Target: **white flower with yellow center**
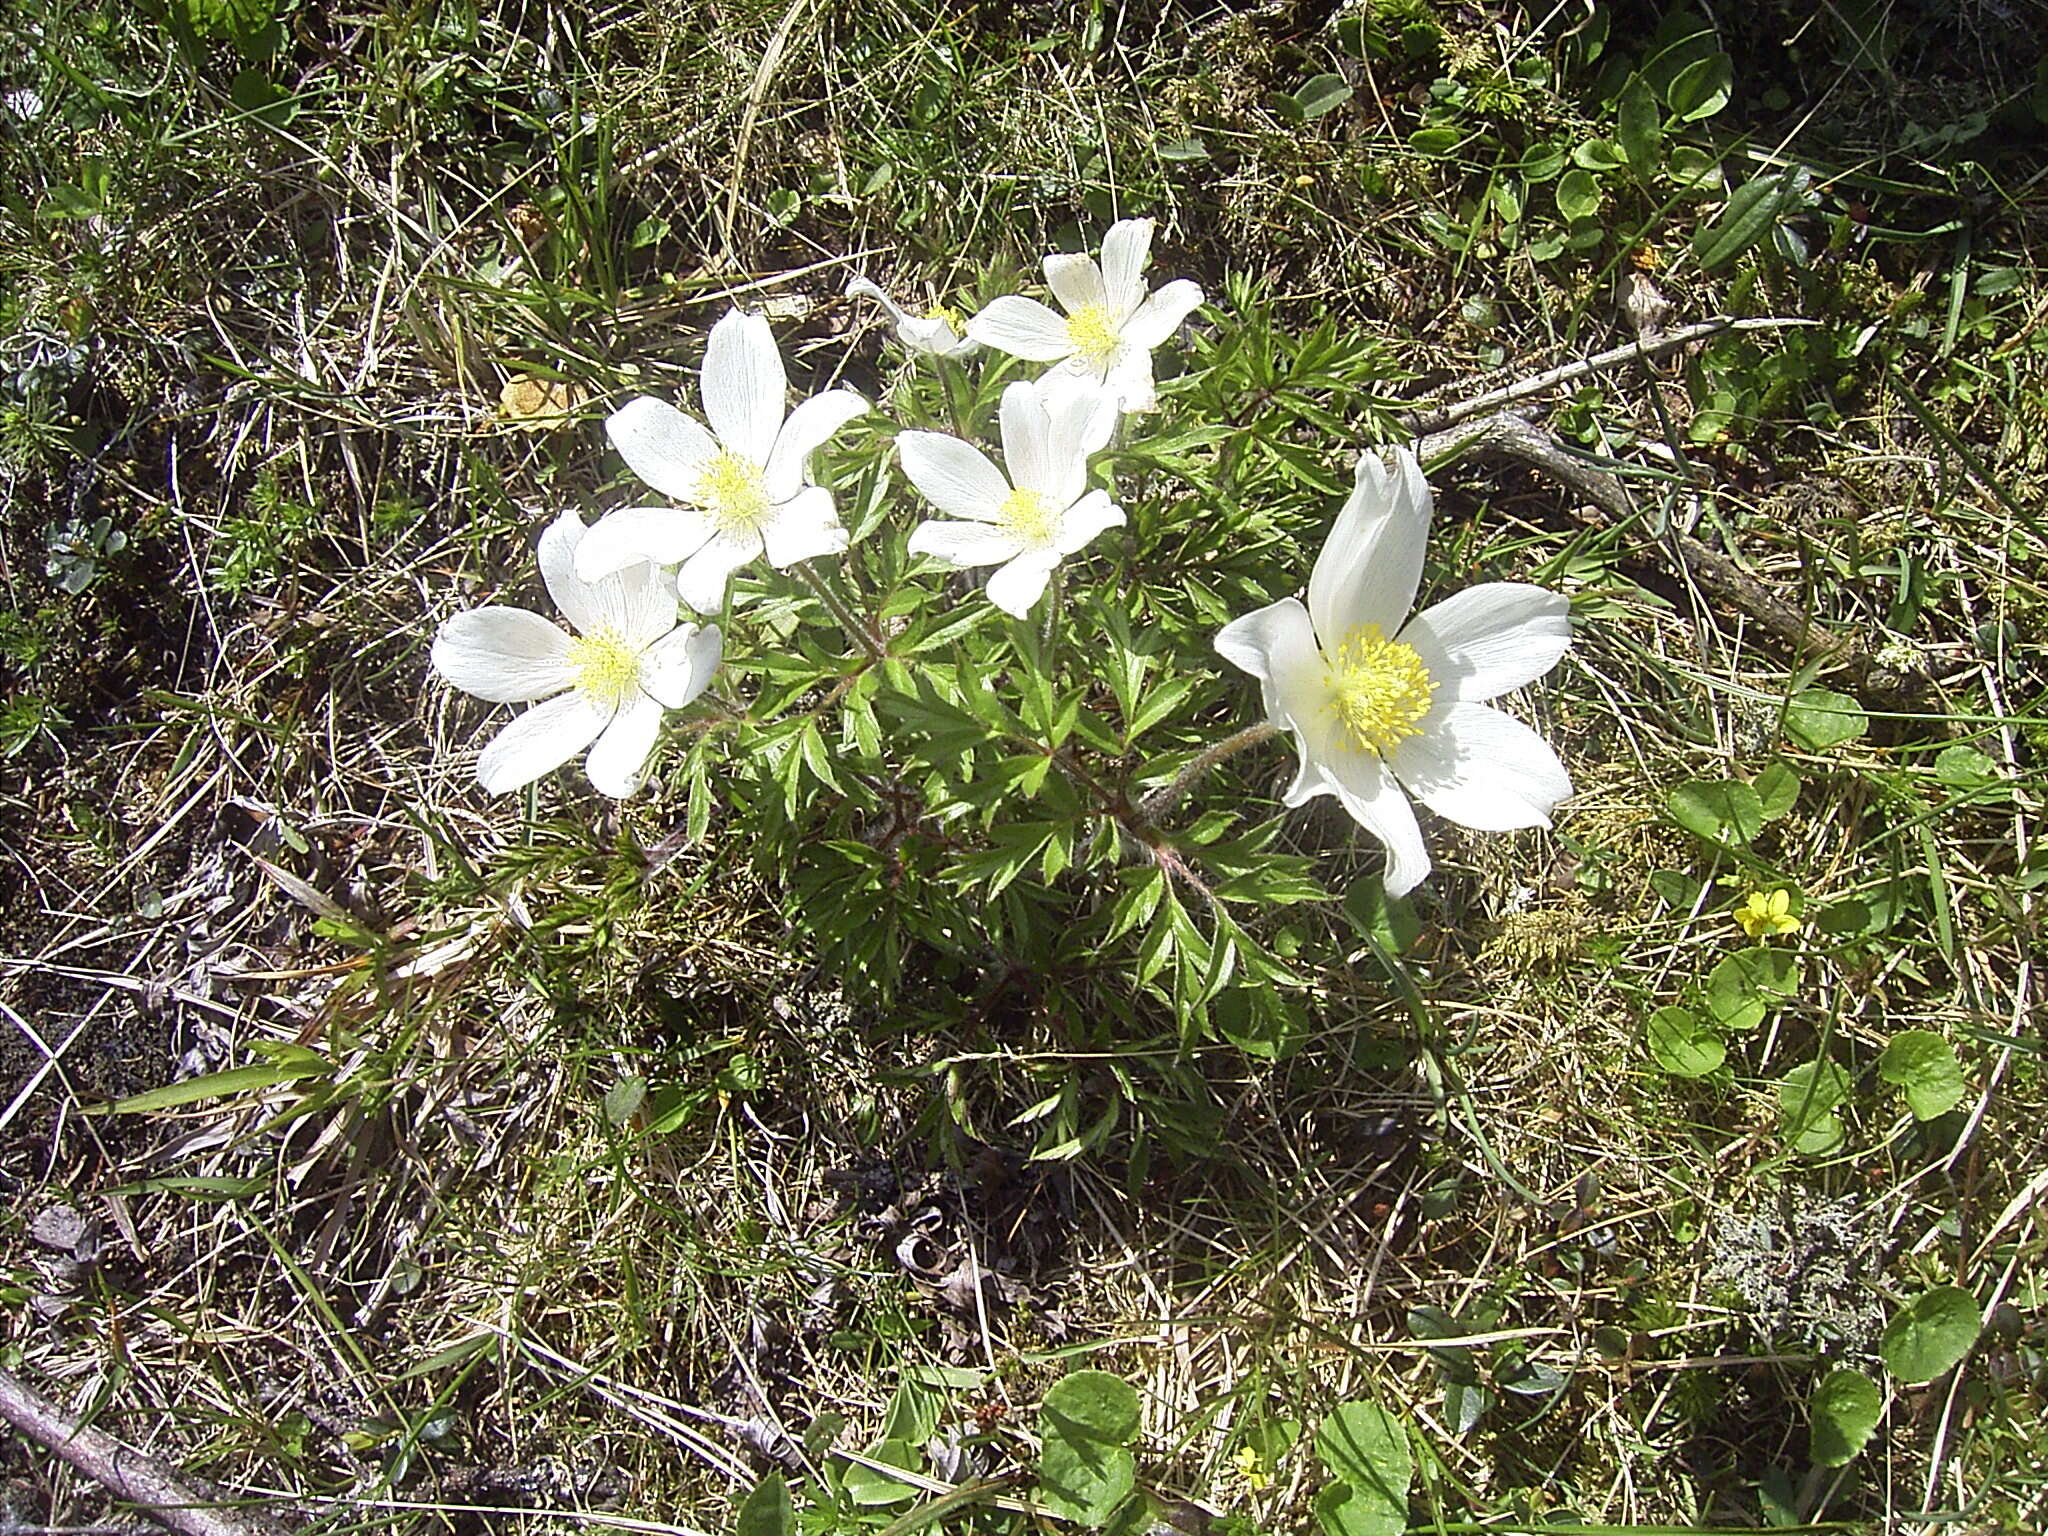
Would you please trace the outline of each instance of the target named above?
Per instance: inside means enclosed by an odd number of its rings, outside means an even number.
[[[833,389],[805,401],[785,415],[787,375],[766,319],[734,309],[710,333],[701,373],[701,396],[712,431],[661,400],[643,396],[630,401],[606,421],[607,434],[635,475],[683,507],[632,506],[609,513],[592,528],[578,552],[578,572],[592,581],[640,561],[679,567],[675,587],[685,603],[700,614],[720,611],[729,574],[762,553],[777,570],[846,548],[848,539],[828,490],[806,482],[809,456],[847,421],[869,409],[866,400],[851,390]]]
[[[1433,501],[1414,454],[1402,449],[1391,472],[1369,453],[1358,465],[1355,485],[1310,575],[1307,608],[1291,597],[1233,621],[1218,634],[1215,647],[1224,658],[1260,680],[1268,719],[1295,736],[1301,764],[1284,802],[1291,807],[1327,793],[1387,846],[1386,891],[1402,896],[1427,876],[1431,867],[1408,795],[1449,820],[1482,831],[1549,825],[1550,810],[1573,792],[1569,777],[1550,747],[1533,730],[1484,702],[1542,676],[1556,664],[1570,643],[1569,602],[1561,595],[1523,583],[1489,583],[1465,589],[1412,617]]]
[[[493,605],[454,615],[442,625],[431,648],[432,665],[451,685],[494,703],[536,703],[500,730],[479,755],[477,778],[492,794],[516,790],[560,766],[588,747],[587,771],[594,788],[617,799],[636,791],[666,711],[686,706],[704,691],[721,662],[720,628],[678,622],[674,592],[666,572],[642,562],[593,582],[578,576],[575,559],[589,536],[576,512],[564,512],[541,536],[538,561],[550,596],[578,633],[573,636],[534,612]]]
[[[979,343],[959,334],[956,315],[942,307],[935,307],[923,316],[913,315],[900,306],[883,290],[867,278],[857,276],[848,283],[845,293],[848,298],[867,297],[878,302],[891,319],[897,340],[909,351],[944,358],[962,358],[979,351]]]
[[[1088,488],[1088,458],[1107,444],[1118,416],[1114,399],[1093,385],[1057,381],[1048,389],[1021,381],[1006,388],[1000,402],[1000,424],[1008,476],[975,446],[945,434],[917,431],[900,433],[897,446],[906,474],[928,500],[955,521],[927,520],[913,531],[907,548],[959,568],[997,565],[986,584],[990,600],[1001,610],[1022,619],[1040,599],[1056,566],[1108,528],[1124,524],[1125,515],[1104,490]]]
[[[1103,240],[1100,264],[1084,254],[1055,253],[1044,258],[1045,279],[1067,314],[1063,316],[1039,301],[1019,296],[998,297],[966,324],[969,338],[1023,359],[1057,364],[1046,377],[1087,379],[1110,391],[1125,412],[1147,411],[1157,404],[1150,356],[1203,300],[1202,289],[1189,279],[1174,280],[1148,295],[1143,278],[1153,232],[1153,221],[1139,218],[1114,223]]]

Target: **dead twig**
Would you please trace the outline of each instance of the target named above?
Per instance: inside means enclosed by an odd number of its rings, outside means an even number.
[[[76,1421],[71,1415],[5,1370],[0,1370],[0,1416],[20,1433],[159,1523],[186,1536],[285,1536],[286,1526],[252,1509],[235,1507],[226,1493],[201,1479],[178,1471],[91,1426]]]
[[[1639,339],[1435,410],[1413,410],[1399,419],[1404,429],[1417,435],[1435,432],[1486,413],[1515,405],[1608,368],[1658,357],[1726,331],[1776,330],[1819,323],[1810,319],[1790,317],[1756,317],[1739,319],[1722,318],[1701,322],[1667,333]]]
[[[1855,642],[1825,630],[1730,558],[1676,528],[1662,538],[1645,540],[1625,552],[1639,564],[1651,564],[1656,554],[1679,564],[1703,593],[1747,616],[1796,659],[1817,655],[1841,668],[1852,690],[1867,708],[1883,712],[1912,712],[1924,698],[1930,681],[1921,673],[1882,662]],[[1584,499],[1581,516],[1601,527],[1632,521],[1638,511],[1622,478],[1568,451],[1549,431],[1515,412],[1503,412],[1431,434],[1415,444],[1418,457],[1426,463],[1465,453],[1519,460],[1557,479]]]

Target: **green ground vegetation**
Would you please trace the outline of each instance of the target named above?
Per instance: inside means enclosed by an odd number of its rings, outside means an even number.
[[[289,0],[19,0],[0,24],[0,990],[0,1365],[133,1443],[319,1530],[888,1531],[2037,1530],[2044,1524],[2048,1094],[2040,1035],[2048,337],[2041,3],[1684,6],[1370,3],[483,5],[447,0],[324,11]],[[1357,452],[1474,421],[1473,402],[1567,369],[1507,403],[1623,507],[1485,437],[1440,437],[1433,586],[1534,578],[1572,595],[1575,649],[1526,701],[1579,787],[1549,834],[1429,833],[1440,874],[1411,904],[1377,897],[1375,851],[1326,801],[1269,825],[1257,854],[1321,875],[1315,898],[1247,917],[1261,955],[1335,944],[1341,959],[1249,1003],[1217,986],[1196,1029],[1168,992],[1122,1012],[1009,954],[908,943],[878,985],[860,946],[824,944],[804,858],[721,838],[718,763],[677,752],[642,797],[614,806],[571,772],[494,802],[468,776],[491,712],[430,679],[432,628],[460,606],[533,599],[532,543],[557,508],[623,505],[631,484],[599,426],[631,394],[687,394],[709,325],[733,302],[766,310],[800,385],[908,400],[927,390],[846,279],[968,312],[1129,215],[1158,220],[1157,271],[1208,289],[1170,382],[1230,429],[1136,465],[1190,528],[1175,557],[1188,621],[1233,602],[1232,535],[1314,552]],[[8,1519],[61,1528],[105,1521],[104,1496],[19,1440],[5,1448]],[[1215,737],[1252,718],[1251,688],[1204,656],[1188,725]],[[1146,911],[1187,954],[1217,921],[1160,857]],[[1573,362],[1713,320],[1758,321],[1592,369]],[[1281,752],[1231,764],[1233,793],[1270,805],[1286,773]],[[922,872],[971,905],[991,869]]]

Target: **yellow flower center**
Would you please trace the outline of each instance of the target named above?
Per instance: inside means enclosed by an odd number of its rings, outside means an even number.
[[[1376,624],[1366,624],[1350,633],[1327,661],[1326,673],[1331,705],[1355,746],[1382,757],[1403,739],[1420,734],[1420,723],[1430,709],[1436,685],[1416,649],[1404,643],[1385,638]]]
[[[959,328],[959,316],[956,310],[940,302],[928,308],[925,318],[929,320],[939,320],[956,330]]]
[[[1114,313],[1104,304],[1085,304],[1071,314],[1067,322],[1068,338],[1076,354],[1095,367],[1103,367],[1111,360],[1121,344],[1119,330]]]
[[[697,492],[697,499],[712,515],[719,530],[722,534],[758,530],[770,507],[763,469],[750,461],[729,451],[720,451],[705,465]]]
[[[1027,547],[1043,547],[1052,543],[1057,532],[1057,516],[1045,498],[1035,491],[1020,487],[1012,490],[998,509],[997,523]]]
[[[575,687],[594,701],[609,709],[617,709],[638,689],[641,669],[641,655],[609,628],[602,628],[571,640],[567,658],[575,678]]]

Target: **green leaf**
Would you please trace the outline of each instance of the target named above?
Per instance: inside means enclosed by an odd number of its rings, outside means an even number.
[[[1568,220],[1593,217],[1599,210],[1603,201],[1603,194],[1596,177],[1586,169],[1575,167],[1561,177],[1555,190],[1555,200],[1560,213]]]
[[[1880,1386],[1854,1369],[1838,1368],[1822,1379],[1813,1392],[1810,1402],[1812,1459],[1822,1467],[1840,1467],[1853,1460],[1870,1439],[1882,1417],[1885,1404]]]
[[[921,1384],[907,1378],[900,1382],[885,1413],[881,1433],[883,1439],[900,1441],[913,1445],[922,1445],[936,1433],[941,1415],[940,1396]]]
[[[1596,173],[1620,169],[1628,162],[1617,144],[1608,139],[1591,139],[1577,146],[1572,153],[1572,161],[1580,168]]]
[[[1668,1005],[1653,1011],[1646,1029],[1646,1040],[1652,1056],[1665,1071],[1675,1077],[1694,1079],[1708,1076],[1724,1064],[1726,1053],[1725,1042],[1717,1030],[1695,1018],[1688,1009]]]
[[[1340,75],[1327,73],[1314,76],[1295,93],[1293,99],[1303,119],[1312,119],[1325,114],[1347,103],[1353,97],[1353,90]]]
[[[1775,820],[1789,813],[1796,804],[1801,785],[1797,772],[1781,759],[1772,762],[1758,775],[1753,784],[1758,796],[1762,816],[1765,821]]]
[[[734,1517],[733,1536],[794,1536],[796,1525],[792,1499],[783,1474],[778,1470],[769,1473],[743,1500]]]
[[[330,1073],[333,1064],[308,1052],[287,1059],[237,1068],[169,1084],[124,1098],[111,1105],[112,1113],[144,1113],[252,1091]]]
[[[1103,1526],[1135,1488],[1135,1460],[1126,1447],[1138,1430],[1139,1403],[1136,1391],[1120,1379],[1103,1371],[1072,1371],[1048,1391],[1040,1408],[1039,1431],[1043,1445],[1039,1468],[1040,1495],[1051,1513],[1090,1528]]]
[[[1617,105],[1616,138],[1631,170],[1641,180],[1649,181],[1660,167],[1663,132],[1663,113],[1649,84],[1638,74],[1632,74],[1622,89]]]
[[[2001,776],[1994,760],[1978,749],[1965,743],[1954,743],[1944,748],[1934,759],[1934,774],[1938,781],[1953,788],[1964,789],[1982,788],[2000,782]]]
[[[645,1077],[636,1074],[622,1077],[608,1089],[603,1098],[603,1112],[608,1123],[615,1126],[626,1124],[641,1107],[647,1097],[648,1084]]]
[[[1668,797],[1667,806],[1677,823],[1708,842],[1724,846],[1750,843],[1762,829],[1764,818],[1762,802],[1755,788],[1736,780],[1716,781],[1693,780],[1679,786]]]
[[[1964,1075],[1953,1046],[1942,1035],[1922,1028],[1902,1032],[1890,1041],[1877,1062],[1881,1079],[1901,1090],[1914,1117],[1924,1122],[1946,1113],[1962,1100],[1967,1090]]]
[[[1804,166],[1796,166],[1755,178],[1735,191],[1719,215],[1694,233],[1693,252],[1702,269],[1710,273],[1727,266],[1765,238],[1783,215],[1806,207],[1809,173]]]
[[[1786,732],[1794,741],[1812,751],[1818,752],[1863,736],[1868,728],[1868,716],[1853,697],[1826,689],[1808,689],[1793,697],[1787,707],[1784,721]]]
[[[1834,1062],[1822,1059],[1795,1067],[1781,1079],[1778,1092],[1781,1129],[1794,1150],[1803,1155],[1820,1155],[1837,1149],[1844,1138],[1841,1122],[1834,1112],[1847,1098],[1849,1087],[1847,1075]]]
[[[1904,1384],[1921,1384],[1932,1380],[1959,1364],[1970,1352],[1982,1327],[1982,1309],[1969,1291],[1947,1284],[1926,1291],[1901,1308],[1888,1323],[1880,1342],[1880,1353],[1888,1370]]]
[[[1317,1517],[1334,1536],[1396,1536],[1407,1528],[1408,1492],[1414,1476],[1413,1454],[1402,1419],[1375,1402],[1353,1402],[1340,1405],[1323,1420],[1315,1440],[1318,1456],[1338,1481],[1317,1497]]]
[[[1714,116],[1724,109],[1730,98],[1733,73],[1732,60],[1727,53],[1717,52],[1692,62],[1679,71],[1666,88],[1665,97],[1671,112],[1683,122],[1696,122]]]
[[[1192,136],[1160,143],[1156,148],[1157,155],[1163,161],[1174,163],[1192,162],[1207,159],[1210,153],[1206,145],[1201,139]]]
[[[866,1507],[886,1506],[912,1498],[920,1491],[917,1487],[863,1464],[848,1461],[844,1466],[842,1481],[847,1494],[856,1504]],[[862,1453],[870,1460],[909,1471],[917,1468],[919,1454],[915,1447],[903,1441],[884,1439],[871,1444]]]

